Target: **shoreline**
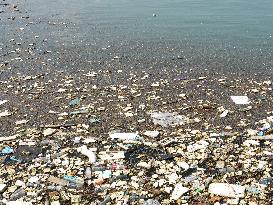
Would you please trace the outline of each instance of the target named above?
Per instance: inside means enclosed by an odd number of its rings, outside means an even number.
[[[272,78],[272,64],[271,54],[258,56],[254,54],[245,59],[235,53],[227,56],[216,52],[210,55],[203,55],[202,48],[197,52],[194,48],[189,52],[181,53],[183,45],[167,44],[161,43],[157,48],[153,43],[137,42],[129,43],[125,41],[117,45],[107,42],[105,46],[74,45],[74,49],[29,32],[28,24],[24,24],[24,29],[17,28],[15,33],[6,37],[1,43],[0,79],[0,122],[1,126],[0,137],[1,165],[0,198],[4,204],[19,199],[32,204],[147,204],[186,204],[199,205],[219,203],[239,204],[270,204],[273,183],[271,170],[272,158],[272,140],[254,140],[252,136],[257,136],[260,128],[270,125],[267,134],[272,131],[273,121]],[[243,193],[223,194],[218,192],[213,194],[212,187],[220,183],[243,186]],[[181,123],[164,126],[155,123],[151,113],[168,113]],[[233,102],[231,96],[249,97],[250,104],[238,105]],[[17,6],[9,5],[6,11],[17,17],[25,16]],[[127,133],[124,138],[137,138],[130,141],[110,138],[112,133]],[[97,157],[92,163],[82,150],[84,145]],[[25,35],[31,34],[29,38],[22,39],[21,32]],[[8,148],[13,150],[8,153],[4,153]]]

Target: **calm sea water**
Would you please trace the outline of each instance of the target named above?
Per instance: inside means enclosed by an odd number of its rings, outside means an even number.
[[[241,46],[260,47],[269,46],[273,45],[273,0],[227,0],[223,1],[217,0],[46,0],[26,0],[28,6],[34,14],[41,17],[46,16],[51,16],[64,19],[71,22],[75,26],[75,30],[69,30],[70,34],[82,39],[103,38],[135,40],[154,40],[158,39],[173,40],[185,40],[211,42],[218,41],[224,43]],[[153,14],[157,15],[154,18]]]

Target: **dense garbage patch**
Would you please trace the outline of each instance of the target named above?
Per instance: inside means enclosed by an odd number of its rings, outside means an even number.
[[[227,75],[198,70],[194,74],[185,66],[177,68],[174,64],[180,62],[185,58],[167,59],[166,69],[155,70],[156,65],[162,66],[162,60],[144,61],[144,68],[138,69],[127,65],[128,58],[124,58],[114,48],[104,47],[99,49],[111,54],[102,60],[87,62],[90,67],[81,68],[80,64],[75,63],[76,70],[57,70],[52,62],[70,67],[70,62],[65,54],[75,52],[49,49],[49,40],[33,33],[27,38],[30,28],[39,25],[36,19],[31,19],[31,14],[23,12],[18,5],[2,0],[0,4],[0,23],[12,22],[10,28],[16,28],[15,37],[10,37],[0,44],[0,69],[1,73],[0,92],[0,204],[13,205],[43,204],[47,205],[70,204],[143,204],[147,205],[170,204],[190,204],[194,205],[215,204],[272,204],[273,121],[272,76],[253,75],[253,78],[231,74]],[[60,29],[67,28],[67,23],[48,21],[46,26]],[[130,64],[140,64],[135,58]]]

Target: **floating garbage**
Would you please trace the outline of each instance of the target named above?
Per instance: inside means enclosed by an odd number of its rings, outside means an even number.
[[[85,171],[85,178],[90,179],[92,176],[92,171],[91,167],[87,167]]]
[[[222,112],[220,116],[222,118],[226,117],[229,112],[230,111],[226,110]]]
[[[158,137],[160,135],[159,131],[145,131],[143,134],[146,136],[154,138]]]
[[[63,179],[64,177],[64,181],[65,180],[69,182],[79,184],[83,184],[84,182],[84,180],[78,177],[72,176],[64,175]]]
[[[243,198],[245,194],[245,187],[243,186],[238,185],[234,184],[222,183],[211,183],[209,186],[208,192],[213,194],[227,197],[236,198]]]
[[[0,112],[0,117],[4,117],[12,115],[12,113],[7,110],[6,110],[2,112]]]
[[[70,112],[70,115],[76,115],[89,113],[89,110],[86,108],[80,108],[80,109]]]
[[[236,104],[240,105],[245,104],[249,104],[250,102],[248,97],[246,96],[230,96],[233,102]]]
[[[4,192],[7,187],[7,185],[2,183],[0,183],[0,193]]]
[[[163,150],[155,148],[153,148],[145,146],[142,145],[142,146],[133,147],[127,150],[124,154],[126,160],[129,161],[130,164],[135,165],[140,162],[141,159],[140,156],[144,156],[147,158],[161,160],[168,160],[172,159],[177,156],[181,156],[179,154],[175,155],[172,155],[167,153]]]
[[[0,100],[0,105],[2,105],[8,102],[7,100]]]
[[[57,177],[51,176],[47,179],[48,181],[48,182],[56,184],[63,186],[67,186],[69,182],[68,181]]]
[[[268,123],[265,123],[263,127],[259,129],[259,130],[258,136],[263,136],[267,134],[267,132],[271,127],[272,126]]]
[[[165,41],[161,44],[136,41],[132,42],[115,43],[110,39],[102,43],[62,41],[47,34],[63,31],[68,35],[75,27],[70,20],[62,16],[46,17],[42,15],[32,15],[24,1],[1,1],[0,6],[1,36],[0,49],[1,57],[0,68],[1,72],[0,121],[0,205],[35,205],[128,204],[156,205],[181,204],[199,205],[218,204],[272,204],[273,119],[271,70],[256,73],[249,66],[248,73],[239,68],[235,73],[222,72],[225,63],[217,63],[217,54],[207,61],[205,57],[198,60],[193,49],[186,49],[190,44]],[[271,52],[263,52],[263,60],[272,59]],[[239,66],[236,55],[227,55],[236,61],[228,66]],[[230,91],[243,94],[224,98]],[[257,61],[257,65],[270,67],[268,63],[264,65]],[[41,33],[39,37],[31,32]],[[210,67],[210,62],[218,64]]]
[[[11,135],[13,136],[4,137],[0,137],[0,142],[5,141],[10,141],[14,140],[19,136],[17,135]]]
[[[96,161],[96,156],[94,152],[89,149],[88,149],[86,145],[84,145],[82,146],[78,148],[77,147],[78,152],[79,152],[84,155],[88,157],[89,159],[89,163],[95,163]]]
[[[12,148],[8,146],[4,148],[1,153],[4,154],[9,154],[14,152],[13,148]]]
[[[258,188],[251,186],[250,187],[246,187],[246,191],[252,194],[256,194],[257,195],[261,193],[261,189],[260,191]]]
[[[155,124],[158,124],[164,127],[167,127],[171,125],[176,125],[183,124],[185,119],[185,117],[181,115],[177,115],[177,113],[161,112],[154,112],[150,114],[153,120],[154,125]]]
[[[33,146],[21,145],[23,146],[19,146],[15,151],[12,157],[10,158],[13,160],[22,163],[28,163],[37,158],[42,152],[42,147],[38,146]]]
[[[93,126],[100,123],[102,121],[100,119],[96,117],[91,117],[93,118],[89,118],[89,122],[90,126]]]
[[[43,134],[45,137],[48,136],[52,135],[57,132],[57,129],[49,128],[48,128],[44,130],[43,133]]]
[[[112,140],[118,139],[119,140],[124,140],[131,141],[140,140],[142,139],[138,134],[134,133],[110,133],[109,135]]]
[[[21,198],[26,195],[26,193],[24,189],[22,188],[20,188],[15,191],[15,192],[11,194],[10,199],[11,200],[13,201]]]
[[[271,184],[273,180],[271,177],[266,177],[268,178],[264,178],[260,179],[259,183],[263,185],[267,186]]]
[[[80,98],[76,98],[74,99],[69,102],[69,106],[75,106],[80,104]]]
[[[152,199],[148,199],[148,200],[144,202],[144,205],[160,205],[160,203],[156,200]]]
[[[181,196],[189,191],[189,188],[185,187],[181,184],[176,184],[173,191],[171,195],[171,200],[176,200],[180,198]]]
[[[8,201],[4,204],[7,205],[32,205],[32,203],[31,202],[17,201]]]

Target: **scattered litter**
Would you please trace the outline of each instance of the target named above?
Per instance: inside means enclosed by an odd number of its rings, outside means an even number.
[[[14,136],[4,137],[0,137],[0,142],[5,141],[9,141],[14,140],[19,136],[17,135],[12,135]]]
[[[220,116],[222,118],[226,117],[229,112],[230,111],[226,110],[222,112]]]
[[[70,115],[74,115],[85,114],[89,112],[90,111],[86,108],[81,108],[72,112],[70,112]]]
[[[234,198],[242,198],[244,197],[245,187],[243,186],[238,185],[234,184],[220,183],[211,183],[208,190],[210,194],[211,193],[217,195]]]
[[[57,177],[51,176],[48,178],[48,182],[49,182],[63,186],[67,186],[69,182],[63,179]]]
[[[143,134],[146,136],[154,138],[158,137],[160,134],[158,131],[145,131]]]
[[[30,202],[16,201],[8,201],[4,204],[7,205],[32,205],[32,203]]]
[[[181,196],[189,191],[189,188],[185,187],[181,184],[176,184],[173,191],[171,196],[171,200],[176,200],[180,198]]]
[[[100,119],[96,117],[93,117],[89,119],[89,122],[90,126],[93,126],[100,123],[102,121]]]
[[[12,115],[12,113],[7,110],[6,110],[2,112],[0,112],[0,117],[4,117]]]
[[[120,140],[124,140],[131,141],[140,140],[141,138],[138,134],[134,133],[113,133],[109,134],[109,135],[112,140],[116,139]]]
[[[177,115],[177,113],[161,112],[153,112],[152,114],[151,112],[151,116],[153,120],[153,121],[154,124],[158,124],[162,126],[163,127],[167,127],[171,125],[176,125],[183,124],[185,119],[185,117],[180,115]]]
[[[79,177],[64,175],[63,179],[64,177],[64,181],[65,180],[69,182],[69,186],[70,184],[72,188],[77,187],[78,187],[78,188],[83,186],[84,182],[84,179],[83,179]]]
[[[15,151],[12,157],[12,160],[22,163],[28,163],[32,161],[32,160],[37,158],[42,152],[42,148],[39,146],[32,146],[22,145],[24,146],[19,146]]]
[[[0,105],[2,105],[8,102],[7,100],[1,100],[0,103]]]
[[[160,205],[160,204],[157,200],[149,199],[143,203],[145,204],[143,205]]]
[[[272,199],[273,121],[271,76],[266,72],[250,77],[246,72],[242,75],[231,74],[227,72],[222,73],[221,68],[217,72],[205,68],[201,71],[204,66],[194,66],[195,60],[187,51],[188,44],[181,50],[179,45],[167,45],[165,41],[159,49],[150,49],[155,43],[148,44],[140,42],[116,44],[110,39],[102,44],[98,43],[64,41],[52,37],[45,39],[48,33],[59,33],[64,29],[66,37],[76,25],[65,22],[67,18],[54,17],[35,19],[31,12],[25,11],[24,1],[13,1],[3,0],[0,4],[0,20],[5,31],[11,31],[10,35],[1,35],[0,49],[1,53],[0,147],[0,205],[27,205],[98,204],[102,205],[115,204],[142,204],[146,205],[175,204],[207,205],[234,204],[271,204]],[[231,92],[244,95],[222,97]],[[39,26],[44,26],[48,32],[39,32]],[[147,51],[147,56],[136,52]]]
[[[172,159],[177,156],[181,156],[179,154],[175,155],[172,155],[167,153],[160,149],[153,148],[145,146],[139,146],[137,147],[133,147],[128,150],[124,153],[125,158],[130,164],[135,165],[139,163],[141,159],[141,158],[139,157],[144,156],[147,158],[161,160],[167,160]]]
[[[261,184],[267,186],[271,184],[273,180],[272,179],[271,177],[266,177],[268,178],[263,178],[258,182]]]
[[[98,156],[100,159],[105,160],[112,160],[123,159],[125,158],[125,154],[124,151],[120,151],[116,152],[100,152]]]
[[[89,159],[89,163],[95,163],[96,161],[96,156],[92,151],[88,149],[86,145],[84,145],[82,146],[77,149],[78,151],[79,152],[84,155],[88,157]]]
[[[18,120],[20,121],[16,121],[15,124],[18,125],[26,124],[28,121],[29,120]]]
[[[80,104],[80,98],[76,98],[74,99],[69,102],[69,106],[75,106]]]
[[[22,188],[20,188],[15,191],[15,192],[11,194],[10,199],[11,200],[13,201],[21,198],[26,195],[26,193],[24,189]]]
[[[49,128],[45,129],[43,132],[43,134],[46,138],[46,136],[50,136],[57,132],[57,129]]]
[[[0,193],[4,192],[7,187],[7,185],[5,184],[0,183]]]
[[[248,97],[246,96],[231,96],[232,101],[236,104],[240,104],[238,105],[243,104],[249,104],[250,102]]]
[[[250,139],[257,140],[273,140],[273,135],[268,135],[264,136],[251,136]]]
[[[261,193],[261,192],[258,188],[254,187],[246,187],[246,191],[252,194],[256,194],[257,195]]]
[[[39,181],[39,177],[35,176],[33,176],[29,178],[28,181],[29,183],[33,183],[33,184],[38,182]]]
[[[2,154],[9,154],[14,152],[13,148],[9,147],[5,147],[2,151]]]

